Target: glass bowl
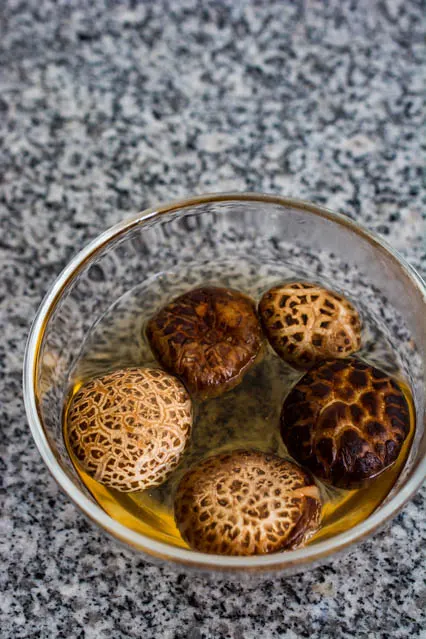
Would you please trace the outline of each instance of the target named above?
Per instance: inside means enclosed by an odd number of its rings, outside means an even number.
[[[394,251],[378,238],[347,218],[301,200],[249,193],[245,194],[215,194],[200,196],[148,210],[107,230],[73,258],[55,282],[45,298],[33,323],[26,350],[24,365],[24,395],[27,414],[34,440],[48,468],[60,486],[85,515],[113,537],[154,558],[209,571],[295,572],[318,563],[369,535],[394,516],[420,486],[426,472],[425,399],[426,296],[424,283],[416,272]],[[293,551],[250,557],[230,557],[201,553],[160,541],[122,525],[100,507],[79,479],[64,446],[62,423],[64,402],[69,390],[70,376],[85,339],[114,301],[151,278],[160,277],[166,282],[174,278],[188,288],[202,281],[234,283],[240,264],[244,264],[246,282],[253,280],[262,286],[282,277],[283,270],[303,279],[324,282],[347,296],[380,326],[380,339],[392,344],[395,362],[412,388],[416,417],[416,431],[407,462],[391,492],[382,504],[363,522],[333,537]],[[373,337],[370,341],[369,359],[374,360],[379,346]]]

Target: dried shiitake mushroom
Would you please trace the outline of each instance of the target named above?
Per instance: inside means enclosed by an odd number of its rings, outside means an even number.
[[[354,358],[322,362],[310,369],[294,387],[285,400],[281,414],[281,434],[290,454],[301,464],[311,470],[314,475],[335,486],[346,488],[354,488],[380,473],[395,462],[409,433],[410,425],[409,408],[404,394],[396,381],[382,371]]]
[[[101,483],[123,492],[141,490],[162,484],[178,464],[190,437],[192,425],[192,409],[190,397],[181,382],[164,371],[150,368],[130,368],[118,370],[90,381],[81,387],[72,399],[67,414],[67,434],[69,443],[76,458],[86,472]]]
[[[290,282],[270,289],[263,296],[259,305],[259,313],[264,331],[271,345],[280,357],[297,368],[308,368],[319,361],[331,358],[346,357],[359,349],[361,338],[361,322],[357,311],[351,303],[340,295],[317,285],[304,282]]]
[[[321,511],[321,504],[319,491],[310,475],[296,465],[275,455],[253,450],[239,450],[233,452],[220,454],[206,459],[190,470],[183,478],[178,487],[175,499],[175,519],[182,536],[193,549],[209,553],[229,555],[253,555],[291,549],[303,544],[318,529]]]
[[[218,396],[238,384],[247,370],[254,363],[262,345],[262,330],[257,316],[254,302],[244,294],[230,289],[215,287],[202,287],[188,292],[175,299],[162,309],[149,321],[146,332],[152,349],[159,362],[170,372],[179,376],[184,382],[189,391],[202,397]]]

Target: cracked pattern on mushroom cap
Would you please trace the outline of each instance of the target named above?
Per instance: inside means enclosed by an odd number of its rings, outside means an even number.
[[[384,372],[355,359],[335,360],[318,364],[302,377],[286,398],[281,413],[281,434],[290,454],[299,462],[325,481],[336,486],[351,488],[359,486],[367,479],[376,475],[392,464],[397,458],[410,429],[410,420],[408,403],[399,385]]]
[[[254,302],[246,295],[230,289],[215,287],[202,287],[181,295],[158,312],[148,323],[147,334],[152,349],[160,363],[172,373],[179,375],[190,391],[201,396],[216,396],[238,384],[249,367],[254,363],[262,344],[263,337]]]
[[[254,555],[294,548],[303,544],[318,528],[321,511],[321,505],[319,491],[310,475],[294,464],[277,456],[252,450],[227,453],[208,458],[189,471],[180,482],[175,499],[175,518],[181,534],[192,548],[209,553],[231,555]]]
[[[259,312],[264,330],[271,345],[280,357],[298,368],[308,368],[318,361],[333,358],[346,357],[359,349],[360,345],[361,322],[357,311],[350,302],[338,294],[316,285],[305,282],[293,282],[272,288],[263,295],[259,305]]]
[[[141,490],[162,484],[173,469],[178,465],[190,436],[192,424],[192,410],[190,397],[182,384],[175,378],[159,369],[141,368],[119,370],[90,381],[79,389],[71,401],[67,417],[67,430],[68,440],[76,457],[85,471],[101,483],[123,492]]]

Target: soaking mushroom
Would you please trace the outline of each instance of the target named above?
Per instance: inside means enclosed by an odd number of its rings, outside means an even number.
[[[408,404],[403,392],[395,380],[379,369],[355,359],[335,360],[319,363],[303,376],[285,399],[281,414],[281,434],[290,454],[301,464],[311,470],[314,475],[335,486],[346,488],[356,488],[368,479],[376,476],[395,462],[409,433],[410,421]]]
[[[82,386],[71,400],[67,415],[67,434],[69,443],[76,458],[84,470],[99,482],[124,493],[161,485],[179,463],[190,436],[192,425],[192,410],[190,397],[181,382],[164,371],[150,368],[130,368],[118,370],[90,381]]]
[[[296,465],[275,455],[253,450],[238,450],[233,452],[220,454],[206,459],[190,470],[183,478],[178,487],[175,499],[175,519],[182,536],[192,548],[202,552],[230,555],[254,555],[295,548],[302,545],[318,528],[321,510],[320,493],[310,475]]]
[[[271,345],[280,357],[297,368],[308,368],[316,362],[330,358],[346,357],[359,349],[361,338],[361,322],[357,311],[351,303],[339,294],[316,285],[305,282],[290,282],[270,289],[263,296],[259,305],[259,313],[264,331]]]
[[[190,392],[202,397],[212,397],[217,396],[237,385],[245,373],[254,363],[262,345],[262,330],[257,316],[254,302],[244,294],[230,289],[215,287],[203,287],[188,292],[177,298],[163,308],[149,321],[146,333],[152,349],[159,362],[170,372],[179,376],[183,381]]]

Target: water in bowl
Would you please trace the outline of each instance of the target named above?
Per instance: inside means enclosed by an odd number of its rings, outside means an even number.
[[[84,472],[68,447],[69,454],[81,479],[99,505],[113,518],[129,528],[158,540],[187,548],[174,522],[173,509],[174,494],[180,478],[191,465],[209,455],[238,448],[255,448],[291,459],[279,434],[279,416],[284,398],[302,374],[283,362],[268,345],[264,356],[245,376],[241,384],[219,397],[194,403],[195,417],[192,438],[181,463],[164,484],[156,488],[130,493],[122,493],[101,484]],[[242,291],[258,301],[265,290],[282,281],[293,279],[309,279],[306,275],[286,264],[260,264],[253,261],[239,259],[238,263],[226,260],[212,265],[188,265],[187,269],[160,273],[132,289],[113,303],[105,314],[95,322],[86,339],[71,373],[68,402],[85,381],[115,369],[130,366],[158,366],[145,335],[145,326],[154,313],[176,296],[197,286],[206,285],[226,286]],[[353,300],[363,319],[363,344],[358,356],[393,375],[403,387],[410,409],[410,433],[396,462],[364,487],[354,490],[335,489],[319,482],[324,504],[321,529],[308,541],[313,544],[347,530],[364,520],[382,503],[393,487],[407,459],[415,427],[413,405],[409,387],[404,381],[396,354],[377,315],[361,300]],[[332,282],[322,281],[323,286],[333,288]],[[64,418],[64,436],[67,443],[66,422]]]

